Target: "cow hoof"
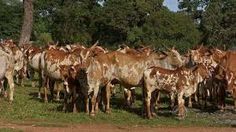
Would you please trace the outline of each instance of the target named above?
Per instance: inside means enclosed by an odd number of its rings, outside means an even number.
[[[73,113],[78,113],[77,109],[73,109]]]
[[[9,103],[10,105],[13,104],[13,100],[10,100]]]
[[[35,83],[32,83],[31,86],[34,87],[36,86]]]
[[[157,114],[153,112],[152,115],[152,117],[157,117]]]
[[[178,116],[177,119],[179,120],[183,120],[184,118],[184,116]]]
[[[8,94],[7,96],[7,92],[4,92],[4,96],[3,94],[4,98],[7,98]]]
[[[188,104],[188,107],[191,108],[192,108],[192,104]]]
[[[105,112],[106,114],[110,114],[111,112],[111,110],[106,110]]]
[[[90,115],[91,117],[95,117],[95,113],[93,112],[94,113],[90,113]]]

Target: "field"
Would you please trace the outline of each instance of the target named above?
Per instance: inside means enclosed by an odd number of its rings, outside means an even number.
[[[62,111],[63,99],[60,100],[60,102],[50,101],[46,104],[41,100],[37,98],[37,87],[31,87],[30,82],[26,80],[25,87],[16,86],[14,100],[13,104],[9,104],[5,98],[1,97],[0,100],[0,126],[4,124],[25,125],[40,127],[65,127],[73,125],[81,125],[96,124],[127,127],[161,127],[207,127],[236,127],[236,113],[231,110],[232,104],[233,103],[231,99],[227,99],[228,106],[226,112],[221,112],[218,110],[213,110],[209,108],[203,111],[199,109],[195,108],[187,108],[187,117],[183,120],[178,120],[174,114],[170,111],[167,99],[164,99],[160,109],[157,111],[158,117],[150,120],[144,119],[141,115],[142,107],[141,97],[141,93],[142,92],[138,91],[137,98],[136,102],[132,108],[123,108],[123,99],[122,90],[117,90],[116,96],[112,97],[111,107],[112,111],[109,115],[101,111],[94,117],[91,117],[82,112],[74,114],[73,112],[65,113]],[[14,131],[16,130],[5,128],[4,126],[0,129],[4,131]]]

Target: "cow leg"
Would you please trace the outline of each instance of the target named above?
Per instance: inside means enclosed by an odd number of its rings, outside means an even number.
[[[33,87],[37,86],[35,84],[35,81],[32,79],[34,79],[34,75],[35,73],[31,67],[28,71],[28,75],[31,82],[31,86]],[[40,74],[39,73],[39,78],[41,78]]]
[[[150,107],[151,99],[151,91],[147,91],[146,94],[145,100],[146,108],[146,115],[148,119],[151,119],[152,118],[151,111],[151,105]]]
[[[155,104],[155,108],[158,109],[159,107],[160,95],[160,91],[157,91],[156,96]]]
[[[183,91],[179,93],[178,94],[178,117],[181,119],[183,119],[185,115],[185,109],[183,95]]]
[[[57,82],[55,82],[55,86],[54,89],[56,89],[56,101],[60,101],[60,95],[61,83]]]
[[[232,94],[232,95],[234,102],[234,109],[236,112],[236,87],[233,87]]]
[[[101,101],[102,100],[100,95],[99,93],[96,99],[95,106],[94,111],[95,109],[95,113],[98,113],[99,108],[99,104]]]
[[[41,99],[41,89],[45,84],[45,80],[44,79],[46,78],[44,78],[42,73],[41,72],[37,72],[39,73],[39,84],[38,89],[39,87],[38,92],[38,98]],[[32,82],[32,84],[33,82],[35,87],[35,82],[33,80],[34,74],[34,72],[32,73],[33,75],[31,76]]]
[[[68,94],[66,90],[64,90],[64,100],[63,111],[66,112],[67,112],[68,104]]]
[[[151,113],[152,117],[156,117],[157,116],[155,112],[155,105],[157,104],[154,104],[158,101],[156,101],[158,97],[159,93],[159,91],[155,90],[156,91],[152,92],[151,99]]]
[[[105,92],[106,94],[105,97],[106,95],[105,101],[105,106],[106,104],[105,108],[105,112],[107,113],[110,113],[110,99],[111,93],[111,89],[110,85],[112,84],[108,83],[105,88]]]
[[[131,90],[131,106],[134,102],[135,104],[136,96],[135,91],[135,87],[132,87]]]
[[[89,114],[89,100],[88,95],[85,95],[84,99],[85,101],[85,110],[86,114]]]
[[[47,92],[47,88],[51,87],[49,85],[49,79],[50,78],[46,77],[46,86],[44,86],[44,102],[47,103],[48,101]]]
[[[73,85],[72,98],[73,112],[73,113],[77,113],[78,112],[77,107],[77,101],[78,97],[77,96],[76,87],[74,86]]]
[[[124,92],[125,102],[125,106],[130,107],[131,105],[131,98],[132,94],[131,96],[131,90],[130,90],[126,88],[124,88]]]
[[[54,96],[54,88],[55,90],[54,86],[55,87],[57,83],[58,82],[50,79],[49,80],[49,87],[51,98],[52,101],[54,97],[53,94]]]
[[[173,92],[170,93],[171,104],[171,106],[170,104],[172,111],[174,109],[175,103],[175,96]]]
[[[95,86],[94,89],[93,94],[91,98],[91,109],[90,116],[95,116],[95,110],[97,99],[98,94],[99,90],[99,86]]]
[[[192,98],[191,97],[193,96],[189,96],[188,101],[188,107],[191,108],[192,108]]]
[[[199,102],[197,94],[195,92],[194,95],[194,100],[197,104],[198,100]]]
[[[7,71],[5,75],[6,78],[8,82],[10,90],[9,93],[9,100],[11,104],[13,100],[14,89],[14,86],[13,73],[12,71]]]

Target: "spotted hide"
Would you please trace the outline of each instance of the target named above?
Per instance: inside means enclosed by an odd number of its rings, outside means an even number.
[[[179,113],[177,114],[181,117],[184,117],[184,112],[185,114],[184,107],[184,101],[183,96],[187,97],[191,95],[195,92],[197,88],[197,84],[202,81],[203,81],[204,78],[208,77],[208,71],[205,66],[201,65],[198,65],[191,69],[189,69],[184,67],[178,68],[175,70],[169,70],[158,67],[153,67],[146,70],[145,69],[144,76],[144,100],[146,115],[149,119],[150,118],[154,115],[155,115],[151,110],[152,106],[150,106],[154,103],[151,103],[151,94],[156,90],[163,90],[170,93],[172,92],[177,95],[178,99],[178,107]]]
[[[114,81],[123,85],[124,87],[129,88],[138,86],[142,86],[143,74],[144,70],[152,66],[160,64],[166,56],[162,56],[155,53],[153,53],[148,56],[137,56],[125,54],[117,51],[113,51],[115,52],[110,52],[90,59],[86,62],[83,64],[83,68],[81,68],[80,75],[81,75],[80,79],[81,87],[87,91],[87,94],[92,96],[91,101],[92,107],[90,115],[95,115],[95,105],[98,93],[101,90],[98,88],[106,86],[109,83]],[[169,61],[171,60],[168,55],[167,58],[169,59],[165,59],[166,63],[173,64],[171,65],[176,65],[176,60],[174,61]],[[106,106],[109,107],[109,102],[110,101],[108,101]],[[109,110],[109,108],[105,109]]]

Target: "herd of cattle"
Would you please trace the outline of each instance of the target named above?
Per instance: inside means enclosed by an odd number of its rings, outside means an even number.
[[[114,51],[109,51],[95,44],[88,48],[78,44],[62,46],[52,45],[48,45],[44,48],[40,48],[30,44],[26,44],[21,47],[19,47],[10,40],[5,40],[0,43],[0,76],[1,82],[7,81],[9,85],[9,101],[13,101],[14,86],[15,78],[17,83],[22,83],[22,79],[28,76],[34,72],[37,72],[39,76],[39,86],[38,97],[41,98],[41,88],[44,88],[44,101],[48,102],[48,96],[47,91],[50,91],[52,97],[55,90],[57,91],[56,100],[60,99],[60,92],[62,88],[64,92],[64,105],[63,110],[68,112],[69,102],[72,106],[73,112],[77,112],[78,104],[78,100],[83,100],[85,112],[93,116],[98,111],[100,103],[104,104],[105,112],[110,113],[110,97],[115,88],[114,85],[119,84],[124,87],[125,104],[130,105],[135,101],[135,91],[136,87],[142,89],[144,113],[146,118],[151,118],[156,115],[154,111],[154,107],[159,104],[160,92],[166,93],[170,97],[172,109],[177,103],[178,115],[182,119],[185,115],[185,98],[188,97],[188,106],[192,108],[192,98],[201,105],[206,106],[207,102],[207,98],[211,98],[222,111],[225,106],[225,101],[226,92],[230,93],[234,100],[235,109],[236,111],[236,52],[232,51],[225,51],[215,48],[208,48],[200,45],[198,48],[189,50],[186,54],[181,55],[174,48],[170,49],[166,48],[166,51],[155,51],[148,47],[131,48],[124,45]],[[4,94],[6,91],[2,86],[1,90]]]

